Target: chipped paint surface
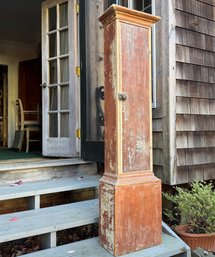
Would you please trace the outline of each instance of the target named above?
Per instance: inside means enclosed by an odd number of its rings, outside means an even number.
[[[146,182],[140,183],[136,180],[131,178],[133,182],[133,185],[119,184],[117,185],[109,183],[105,179],[100,182],[100,219],[99,236],[101,244],[105,248],[115,256],[119,256],[127,253],[137,251],[149,247],[153,245],[157,245],[161,243],[161,184],[159,180],[153,178]]]
[[[152,174],[151,118],[150,55],[150,23],[140,23],[139,15],[132,20],[130,13],[133,11],[125,8],[119,11],[119,6],[116,7],[112,6],[112,11],[106,11],[110,16],[103,15],[105,26],[104,34],[105,38],[105,56],[104,60],[105,70],[105,172],[103,177],[100,182],[100,232],[99,236],[101,245],[111,252],[114,256],[118,256],[159,244],[161,240],[161,182]],[[117,97],[123,93],[128,96],[123,99]],[[126,10],[128,22],[122,18],[126,18],[125,10]],[[115,8],[120,12],[116,14],[114,9]]]
[[[104,33],[105,39],[104,51],[105,53],[104,59],[105,75],[105,137],[110,139],[105,141],[105,164],[106,172],[113,174],[115,173],[117,168],[115,156],[116,156],[116,114],[117,116],[116,109],[116,91],[117,87],[116,80],[116,71],[114,68],[116,65],[116,37],[115,39],[116,33],[115,24],[113,23],[106,28]]]
[[[148,49],[148,29],[129,24],[121,23],[121,54],[122,76],[122,91],[127,93],[128,99],[122,103],[122,123],[123,131],[122,135],[123,145],[123,172],[133,171],[148,170],[150,169],[151,155],[151,144],[150,111],[151,105],[149,101],[151,101],[150,97],[149,74],[150,57]]]
[[[115,239],[114,232],[114,186],[106,184],[105,184],[101,182],[100,185],[100,219],[99,236],[100,240],[105,248],[112,253],[114,252],[114,237]]]
[[[115,222],[116,220],[115,229],[115,235],[117,248],[116,251],[116,256],[121,255],[132,252],[155,245],[160,244],[161,240],[161,185],[160,181],[156,181],[152,180],[150,183],[146,183],[136,184],[134,180],[133,186],[127,185],[123,185],[116,188],[115,196],[115,200],[118,204],[115,208]]]

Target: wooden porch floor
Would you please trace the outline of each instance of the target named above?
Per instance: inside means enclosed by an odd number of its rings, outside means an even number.
[[[21,160],[24,159],[28,160],[34,158],[42,158],[42,153],[39,151],[30,151],[27,153],[24,151],[20,151],[20,153],[17,149],[7,148],[0,148],[0,163],[4,162],[8,162]]]
[[[40,158],[22,159],[10,160],[0,161],[0,184],[10,183],[21,179],[23,181],[30,181],[47,179],[55,177],[70,177],[78,174],[80,175],[93,174],[97,174],[97,167],[95,163],[86,162],[81,159],[77,158],[52,158],[38,157]]]

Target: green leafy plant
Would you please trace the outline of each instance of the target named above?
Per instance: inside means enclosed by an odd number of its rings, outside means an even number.
[[[191,186],[190,190],[181,188],[176,186],[176,194],[172,195],[167,193],[163,193],[164,197],[173,203],[174,205],[173,209],[165,211],[164,213],[169,219],[173,219],[177,220],[181,217],[183,223],[188,225],[189,231],[186,232],[199,234],[204,233],[210,233],[215,232],[215,192],[212,183],[208,184],[204,182],[194,182],[190,184]]]

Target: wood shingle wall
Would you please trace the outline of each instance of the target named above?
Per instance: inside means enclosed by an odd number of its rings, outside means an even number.
[[[215,179],[215,0],[175,0],[176,36],[176,129],[176,167],[177,165],[175,184],[186,183],[198,179]]]
[[[169,1],[156,1],[156,15],[160,16],[161,20],[156,24],[156,93],[157,97],[156,102],[156,108],[153,108],[153,170],[156,176],[162,179],[162,183],[170,183],[171,179],[169,164],[169,139],[167,135],[168,133],[168,105],[166,104],[169,97],[168,87],[169,81],[168,77],[169,63],[168,51],[169,47],[168,43],[165,39],[169,38],[168,31],[169,22],[168,7]]]

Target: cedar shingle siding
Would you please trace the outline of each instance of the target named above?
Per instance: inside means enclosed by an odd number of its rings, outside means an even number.
[[[167,147],[167,151],[170,159],[172,154],[175,161],[173,166],[169,165],[163,166],[165,164],[162,160],[162,152],[158,152],[158,147],[163,145],[155,141],[160,141],[158,132],[154,132],[154,154],[155,174],[157,170],[156,164],[162,167],[163,173],[157,173],[159,177],[163,178],[168,171],[171,174],[165,182],[172,184],[186,183],[198,179],[215,179],[215,0],[175,0],[175,6],[173,1],[175,28],[175,53],[170,51],[169,54],[175,54],[175,85],[168,84],[175,87],[175,106],[168,105],[169,111],[168,116],[172,107],[175,113],[174,127],[175,131],[175,138],[174,143],[175,151],[173,152]],[[167,137],[170,136],[168,128],[165,132]],[[168,140],[169,144],[171,144],[171,140]],[[159,126],[156,126],[157,131]]]

